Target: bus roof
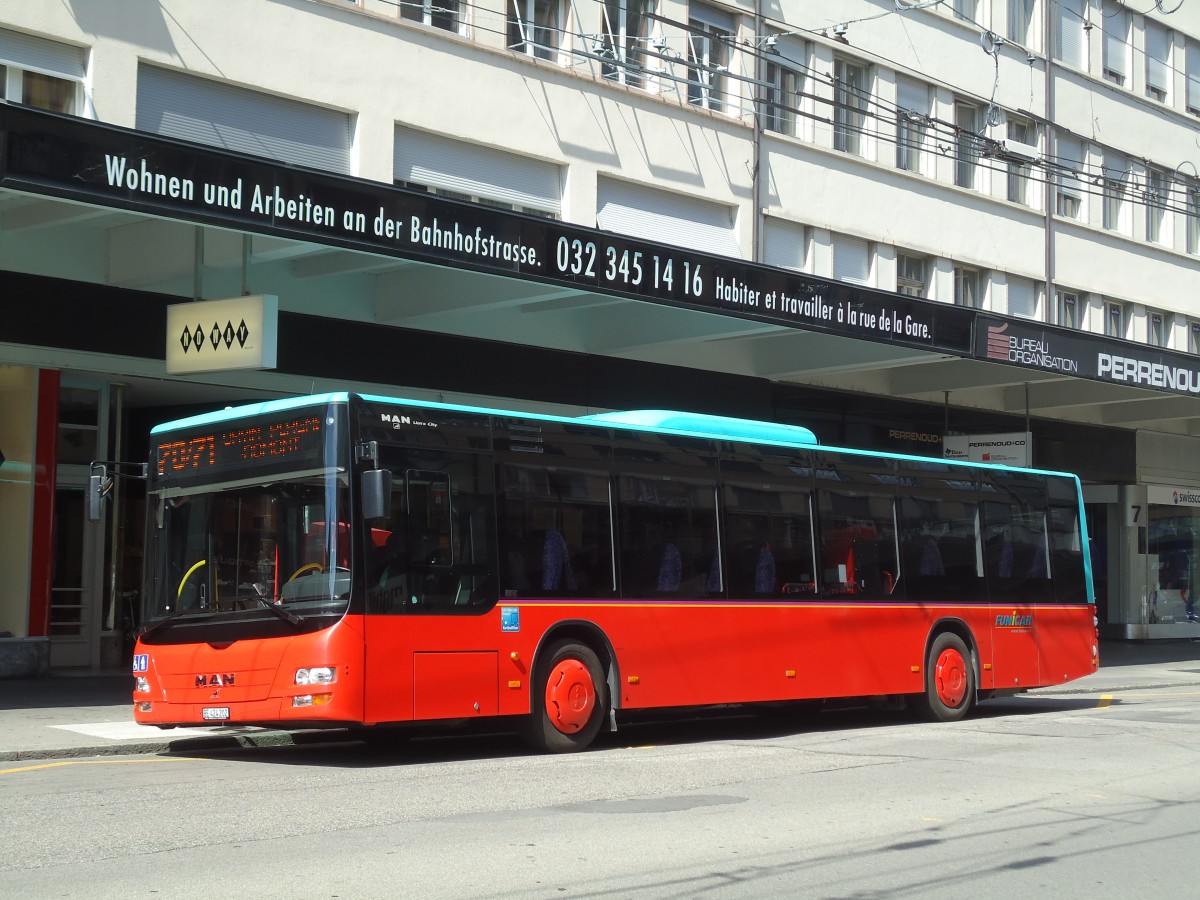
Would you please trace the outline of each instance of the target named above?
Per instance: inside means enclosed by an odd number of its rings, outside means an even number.
[[[971,468],[1032,472],[1078,479],[1073,473],[1014,466],[947,459],[886,451],[821,445],[812,429],[801,426],[739,418],[668,410],[629,410],[578,416],[565,416],[371,394],[359,394],[360,398],[368,402],[407,407],[421,407],[503,417],[514,417],[595,427],[613,426],[650,432],[692,436],[720,440],[740,440],[771,445],[820,447],[846,453],[930,462],[939,462]],[[282,412],[306,406],[348,402],[352,395],[346,391],[293,397],[238,406],[160,424],[152,429],[152,434],[234,420],[249,416]]]

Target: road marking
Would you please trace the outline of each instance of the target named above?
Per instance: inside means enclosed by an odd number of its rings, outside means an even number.
[[[55,725],[49,727],[112,740],[126,740],[143,737],[155,739],[204,736],[212,735],[212,731],[205,728],[179,728],[164,730],[130,721],[124,721]]]
[[[145,757],[136,759],[106,760],[68,760],[43,763],[26,766],[0,770],[0,775],[5,775],[59,767],[89,765],[111,765],[149,763],[159,763],[183,761],[199,761],[191,757],[173,757],[169,758],[151,757]]]
[[[1098,709],[1106,709],[1110,707],[1113,699],[1113,695],[1101,695],[1098,705]]]

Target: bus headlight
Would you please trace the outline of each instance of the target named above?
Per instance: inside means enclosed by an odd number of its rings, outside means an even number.
[[[322,684],[332,683],[335,679],[336,668],[331,666],[301,668],[296,671],[294,684],[299,685]]]

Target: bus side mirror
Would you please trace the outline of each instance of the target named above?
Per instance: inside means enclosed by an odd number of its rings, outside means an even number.
[[[390,506],[392,485],[392,472],[387,469],[371,469],[363,472],[361,486],[363,515],[364,519],[390,518],[391,512]]]
[[[87,493],[86,510],[88,521],[95,523],[101,521],[102,515],[102,503],[105,479],[104,475],[94,474],[89,476]]]

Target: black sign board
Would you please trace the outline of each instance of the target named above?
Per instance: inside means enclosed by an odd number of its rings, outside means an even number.
[[[226,227],[479,270],[872,341],[970,356],[974,311],[737,260],[629,238],[368,181],[323,173],[31,109],[0,106],[4,146],[0,166],[0,186]]]
[[[1075,332],[1063,328],[1031,322],[980,315],[977,322],[975,354],[977,358],[1015,365],[1030,369],[1191,396],[1200,396],[1200,360],[1190,355],[1155,347]]]

